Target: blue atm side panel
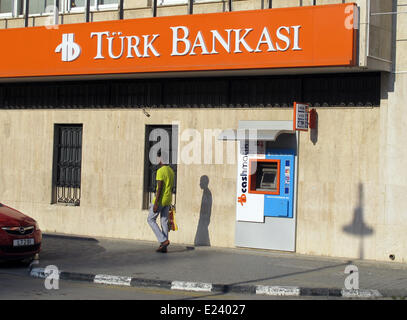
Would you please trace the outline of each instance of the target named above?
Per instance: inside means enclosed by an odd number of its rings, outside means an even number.
[[[293,206],[294,184],[294,166],[295,154],[293,150],[266,150],[266,159],[273,159],[280,160],[280,195],[265,195],[264,200],[264,216],[271,217],[276,217],[293,218]]]

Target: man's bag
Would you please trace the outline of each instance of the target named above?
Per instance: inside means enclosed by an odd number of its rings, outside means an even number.
[[[175,218],[175,212],[176,214],[175,206],[172,205],[170,208],[168,218],[168,230],[175,231],[179,230],[178,229]]]

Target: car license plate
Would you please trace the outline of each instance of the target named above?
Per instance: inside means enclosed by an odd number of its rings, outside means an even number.
[[[13,240],[13,246],[25,246],[34,245],[34,239],[30,238],[32,239],[23,239]]]

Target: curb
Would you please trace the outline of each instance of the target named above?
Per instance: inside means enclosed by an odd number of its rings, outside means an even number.
[[[333,288],[311,288],[292,286],[277,286],[255,285],[235,285],[215,284],[199,282],[179,281],[175,280],[173,281],[135,278],[123,276],[119,276],[100,274],[85,274],[60,271],[55,271],[57,269],[31,268],[29,272],[31,277],[41,278],[82,281],[106,285],[140,287],[157,287],[171,290],[214,293],[233,293],[291,297],[306,296],[330,296],[348,298],[378,298],[392,295],[383,295],[377,290],[366,289],[352,290]]]

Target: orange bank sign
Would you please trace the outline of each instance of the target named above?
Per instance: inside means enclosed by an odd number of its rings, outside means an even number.
[[[67,75],[84,75],[196,71],[306,67],[347,66],[355,65],[355,36],[354,15],[357,9],[354,4],[334,5],[261,10],[138,19],[62,25],[55,27],[35,27],[0,30],[0,40],[3,45],[0,54],[0,77],[54,76]]]

